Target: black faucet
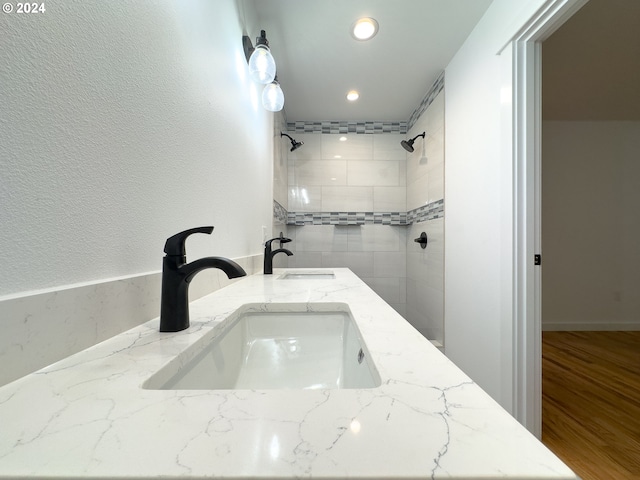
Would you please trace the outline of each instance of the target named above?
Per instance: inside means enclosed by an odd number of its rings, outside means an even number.
[[[284,237],[282,232],[280,232],[280,236],[269,240],[265,244],[264,260],[263,271],[264,274],[273,274],[273,258],[276,254],[281,253],[286,253],[288,257],[294,255],[290,250],[283,248],[281,244],[291,242],[292,240]],[[276,240],[280,242],[280,248],[272,251],[271,246],[272,242]]]
[[[163,259],[162,288],[161,299],[160,332],[175,332],[183,330],[189,327],[189,317],[188,290],[190,282],[197,273],[204,269],[211,268],[222,269],[229,278],[244,277],[246,273],[241,266],[231,260],[221,257],[207,257],[199,259],[187,264],[186,259],[185,242],[188,236],[194,233],[202,233],[211,234],[214,228],[213,226],[207,226],[187,230],[174,235],[167,239],[164,249],[166,255]]]

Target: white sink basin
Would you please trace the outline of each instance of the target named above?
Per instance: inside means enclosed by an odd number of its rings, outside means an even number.
[[[321,279],[335,279],[335,274],[331,271],[318,271],[316,272],[312,271],[307,272],[286,272],[277,279],[290,280],[298,280]]]
[[[380,385],[380,377],[372,362],[347,305],[338,303],[288,304],[247,304],[232,314],[222,328],[217,328],[190,347],[146,381],[142,388],[153,389],[252,389],[302,389],[373,388]]]

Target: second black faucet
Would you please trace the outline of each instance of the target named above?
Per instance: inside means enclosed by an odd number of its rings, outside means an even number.
[[[282,232],[280,232],[280,236],[269,240],[265,244],[264,260],[263,269],[263,274],[273,274],[273,258],[276,254],[281,253],[286,253],[287,256],[292,256],[293,254],[289,249],[282,248],[282,244],[287,243],[293,241],[289,238],[284,237]],[[273,241],[280,241],[280,248],[273,250],[271,245]]]

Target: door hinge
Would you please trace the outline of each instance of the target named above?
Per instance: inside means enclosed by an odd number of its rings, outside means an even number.
[[[538,266],[541,265],[541,255],[539,254],[535,254],[534,257],[534,265]]]

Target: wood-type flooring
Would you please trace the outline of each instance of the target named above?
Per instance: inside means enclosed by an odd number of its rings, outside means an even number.
[[[640,480],[640,332],[551,332],[543,332],[542,353],[542,418],[543,422],[542,441],[549,448],[584,480]]]

